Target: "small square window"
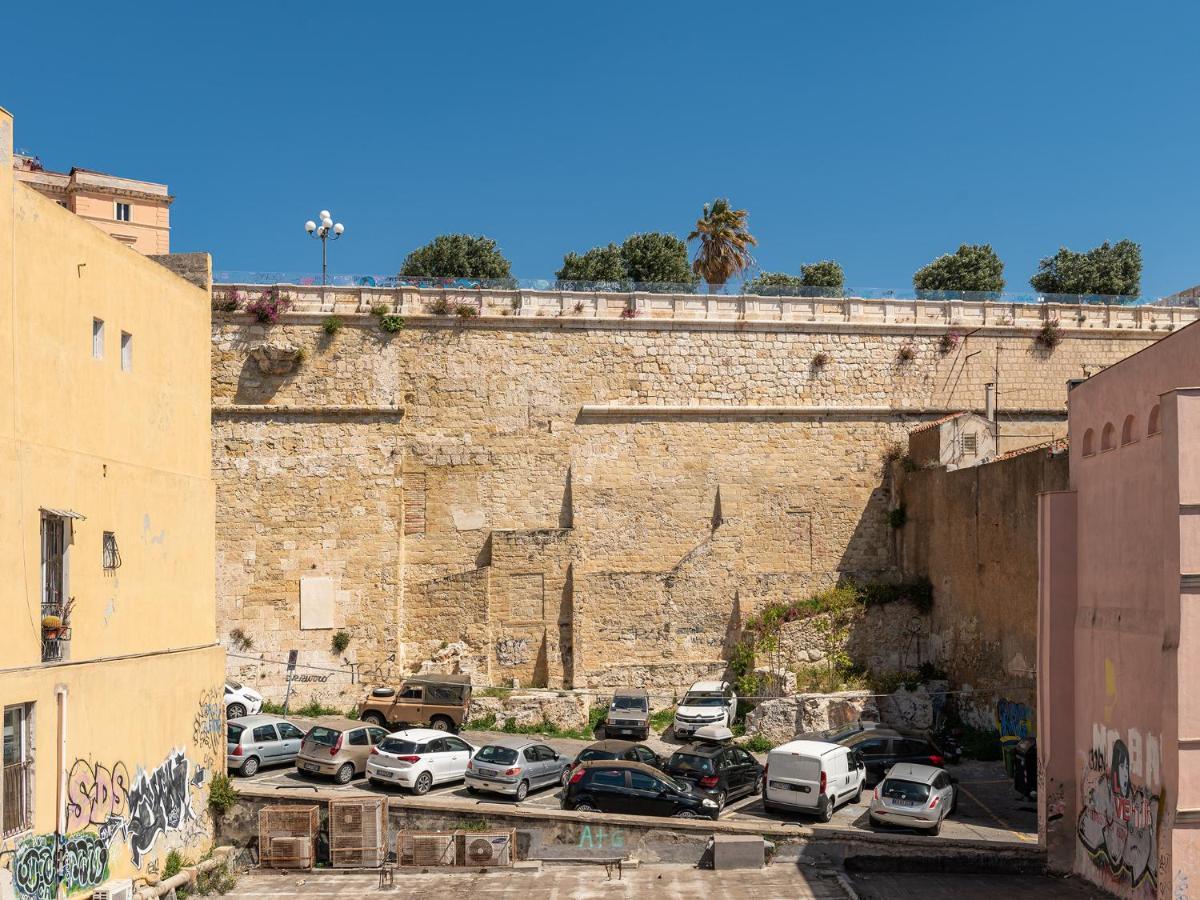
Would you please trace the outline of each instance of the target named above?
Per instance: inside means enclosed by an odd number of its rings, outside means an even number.
[[[123,331],[121,334],[121,369],[126,372],[131,371],[132,365],[132,334]]]
[[[104,324],[103,320],[97,318],[93,318],[93,345],[92,350],[94,359],[103,359],[104,353]]]
[[[131,219],[131,215],[130,204],[127,203],[115,202],[115,219],[118,221],[129,222]]]
[[[969,455],[974,455],[978,453],[977,433],[971,433],[962,435],[962,445],[963,453]]]

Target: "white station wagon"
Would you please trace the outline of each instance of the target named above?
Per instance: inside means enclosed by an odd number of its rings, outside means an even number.
[[[408,729],[389,734],[373,748],[367,761],[366,776],[372,785],[392,785],[410,788],[414,794],[424,795],[436,784],[462,780],[465,776],[470,761],[477,749],[460,738],[441,730],[427,729]]]

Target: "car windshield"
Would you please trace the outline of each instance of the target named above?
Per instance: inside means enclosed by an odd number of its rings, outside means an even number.
[[[244,727],[240,725],[229,723],[231,724],[227,724],[227,743],[234,744],[238,743],[241,735],[244,731]]]
[[[672,755],[668,764],[668,768],[675,772],[685,775],[690,773],[709,774],[713,773],[713,763],[711,758],[683,752],[677,752]]]
[[[494,745],[488,745],[479,750],[474,759],[479,762],[507,765],[514,763],[517,759],[517,751],[511,748]]]
[[[647,707],[645,699],[632,697],[615,697],[610,708],[616,710],[645,711]]]
[[[592,748],[588,748],[580,752],[577,758],[577,762],[585,762],[591,760],[599,760],[616,759],[616,754],[610,751]]]
[[[881,790],[882,795],[888,799],[912,802],[923,803],[929,798],[930,790],[929,785],[905,780],[890,778],[884,781]]]
[[[689,707],[720,707],[724,705],[725,701],[721,695],[704,695],[688,694],[684,699],[680,706]]]
[[[416,742],[395,738],[388,737],[381,741],[378,746],[381,751],[401,755],[409,755],[418,754],[424,749],[422,745]]]
[[[325,746],[334,746],[341,735],[341,732],[322,726],[314,726],[306,736],[306,740]]]
[[[227,686],[234,690],[241,690],[243,686],[239,683],[235,681],[230,680],[226,682]]]

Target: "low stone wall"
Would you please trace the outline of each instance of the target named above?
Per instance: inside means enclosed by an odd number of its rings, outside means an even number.
[[[840,727],[862,719],[905,729],[927,730],[936,726],[938,714],[944,705],[949,685],[944,680],[918,684],[912,691],[904,686],[889,694],[877,695],[865,690],[841,692],[833,694],[801,694],[764,701],[745,717],[746,736],[766,738],[776,745],[791,740],[796,734]]]
[[[575,731],[587,729],[591,707],[606,703],[607,698],[592,692],[569,692],[530,690],[495,696],[476,696],[472,698],[468,727],[477,727],[481,720],[493,720],[492,728],[503,730],[510,723],[518,727],[536,727],[544,723],[558,729]]]

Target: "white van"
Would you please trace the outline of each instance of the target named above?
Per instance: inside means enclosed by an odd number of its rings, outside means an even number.
[[[842,745],[820,741],[796,740],[777,747],[769,752],[763,791],[763,806],[767,811],[784,812],[794,811],[815,814],[822,822],[830,821],[837,806],[847,802],[856,803],[860,800],[866,775],[865,765],[858,754]]]

